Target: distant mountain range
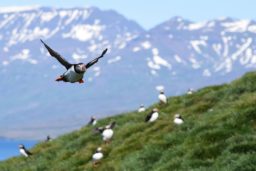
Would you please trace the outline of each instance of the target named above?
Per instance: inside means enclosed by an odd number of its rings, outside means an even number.
[[[0,75],[1,81],[0,92],[0,136],[11,138],[17,138],[40,139],[49,134],[55,136],[71,130],[76,129],[85,124],[90,116],[104,117],[110,114],[136,109],[142,103],[148,105],[157,100],[158,89],[164,87],[167,95],[176,95],[184,93],[188,88],[197,88],[212,84],[217,84],[230,81],[248,71],[255,69],[256,65],[256,22],[249,20],[238,20],[230,18],[225,18],[197,23],[192,22],[179,17],[175,17],[149,30],[145,30],[137,23],[126,18],[114,11],[103,11],[97,8],[79,8],[61,9],[40,7],[18,9],[6,8],[0,8]],[[85,85],[54,82],[55,78],[66,71],[55,59],[51,58],[38,39],[43,39],[53,48],[72,62],[88,61],[99,55],[104,48],[109,48],[108,54],[85,75]]]

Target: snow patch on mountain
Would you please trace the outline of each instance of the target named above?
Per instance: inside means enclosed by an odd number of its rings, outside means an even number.
[[[163,58],[159,56],[159,52],[157,48],[153,48],[152,51],[153,56],[153,60],[149,59],[148,62],[148,66],[152,69],[159,70],[161,67],[161,65],[167,67],[169,69],[171,69],[171,64],[169,63]]]
[[[200,46],[204,46],[205,48],[207,45],[207,44],[205,40],[194,40],[190,41],[191,44],[194,49],[197,53],[201,54],[202,52],[200,48]]]
[[[86,24],[80,24],[73,26],[70,32],[62,34],[63,38],[70,38],[82,41],[84,41],[84,42],[92,39],[95,38],[101,34],[101,33],[105,28],[105,26],[96,24],[92,25]]]
[[[222,23],[222,27],[223,26],[226,28],[225,31],[230,32],[243,32],[247,31],[248,25],[250,24],[250,20],[238,20],[240,21],[228,22]]]
[[[211,75],[211,71],[210,73],[209,69],[204,69],[203,74],[203,76],[208,77],[212,76]]]
[[[36,10],[40,8],[39,6],[12,6],[8,7],[0,7],[0,13],[6,13],[21,12],[33,10]]]
[[[152,45],[151,44],[149,41],[145,41],[141,43],[141,46],[145,49],[150,49]]]
[[[121,56],[116,56],[116,57],[108,60],[107,63],[110,64],[115,63],[121,60],[122,59]]]
[[[206,25],[207,27],[207,22],[199,22],[197,23],[193,23],[188,25],[187,29],[193,31],[194,30],[198,30],[204,28]]]
[[[28,49],[23,49],[21,52],[15,55],[11,58],[12,61],[19,60],[26,61],[32,64],[36,64],[39,62],[36,60],[31,58],[30,55],[30,50]]]

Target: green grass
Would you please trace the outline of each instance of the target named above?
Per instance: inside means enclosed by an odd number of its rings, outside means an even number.
[[[218,86],[213,86],[202,89],[191,95],[186,95],[169,98],[169,104],[165,106],[153,105],[146,112],[142,113],[132,112],[99,120],[98,127],[107,124],[111,121],[116,121],[117,125],[115,129],[115,134],[111,144],[106,145],[102,143],[102,138],[98,135],[92,133],[93,126],[86,126],[77,131],[71,133],[60,137],[48,143],[43,143],[37,144],[31,151],[35,154],[30,158],[16,157],[0,162],[0,171],[44,171],[48,170],[55,171],[89,171],[93,170],[104,171],[168,171],[174,170],[189,171],[256,171],[256,165],[256,72],[251,72],[229,84]],[[98,146],[103,147],[104,158],[97,168],[93,168],[91,158],[93,153]],[[144,119],[146,115],[154,106],[160,108],[160,118],[154,123],[145,123]],[[175,113],[180,113],[185,119],[185,124],[178,126],[173,124],[173,117]]]

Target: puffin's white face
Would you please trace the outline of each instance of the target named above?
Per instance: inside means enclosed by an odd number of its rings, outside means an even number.
[[[180,118],[180,114],[175,114],[175,118]]]
[[[78,64],[77,66],[79,71],[84,72],[86,71],[86,69],[85,65],[81,63],[82,64]]]
[[[20,148],[24,148],[24,145],[20,144],[19,147]]]
[[[155,108],[154,107],[153,112],[158,112],[158,110],[159,109]]]
[[[99,147],[97,149],[98,152],[102,151],[102,149],[103,148]]]

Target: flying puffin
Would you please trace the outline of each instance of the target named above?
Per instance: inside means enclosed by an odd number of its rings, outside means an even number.
[[[165,95],[163,90],[161,90],[159,96],[158,97],[160,101],[161,104],[167,104],[168,102],[167,97]]]
[[[175,114],[174,119],[174,121],[173,122],[178,125],[180,125],[184,123],[184,119],[182,118],[180,114]]]
[[[32,153],[27,150],[23,144],[20,144],[19,146],[19,150],[22,155],[26,157],[28,157],[32,155]]]
[[[146,122],[153,122],[157,120],[159,115],[158,110],[159,109],[155,108],[146,116],[145,121]]]
[[[84,74],[88,68],[89,68],[93,65],[98,62],[98,60],[104,56],[107,51],[107,49],[104,50],[101,55],[93,60],[86,64],[83,63],[71,64],[66,60],[59,54],[48,46],[45,42],[40,39],[41,41],[52,57],[56,58],[67,70],[67,71],[57,78],[56,81],[61,81],[73,83],[77,82],[82,83],[84,83],[83,78]]]
[[[93,155],[92,154],[93,166],[96,167],[97,165],[103,157],[102,148],[100,147],[99,146]]]
[[[139,113],[144,112],[146,110],[143,104],[142,104],[138,110]]]
[[[111,123],[112,124],[107,125],[104,127],[100,127],[96,128],[96,131],[100,133],[101,133],[103,140],[106,144],[109,143],[110,143],[111,137],[112,139],[114,133],[113,128],[115,127],[116,123],[115,121]]]
[[[91,117],[91,119],[89,123],[87,124],[90,125],[96,125],[97,121],[95,117]]]
[[[48,134],[45,141],[46,142],[52,141],[52,139]]]

